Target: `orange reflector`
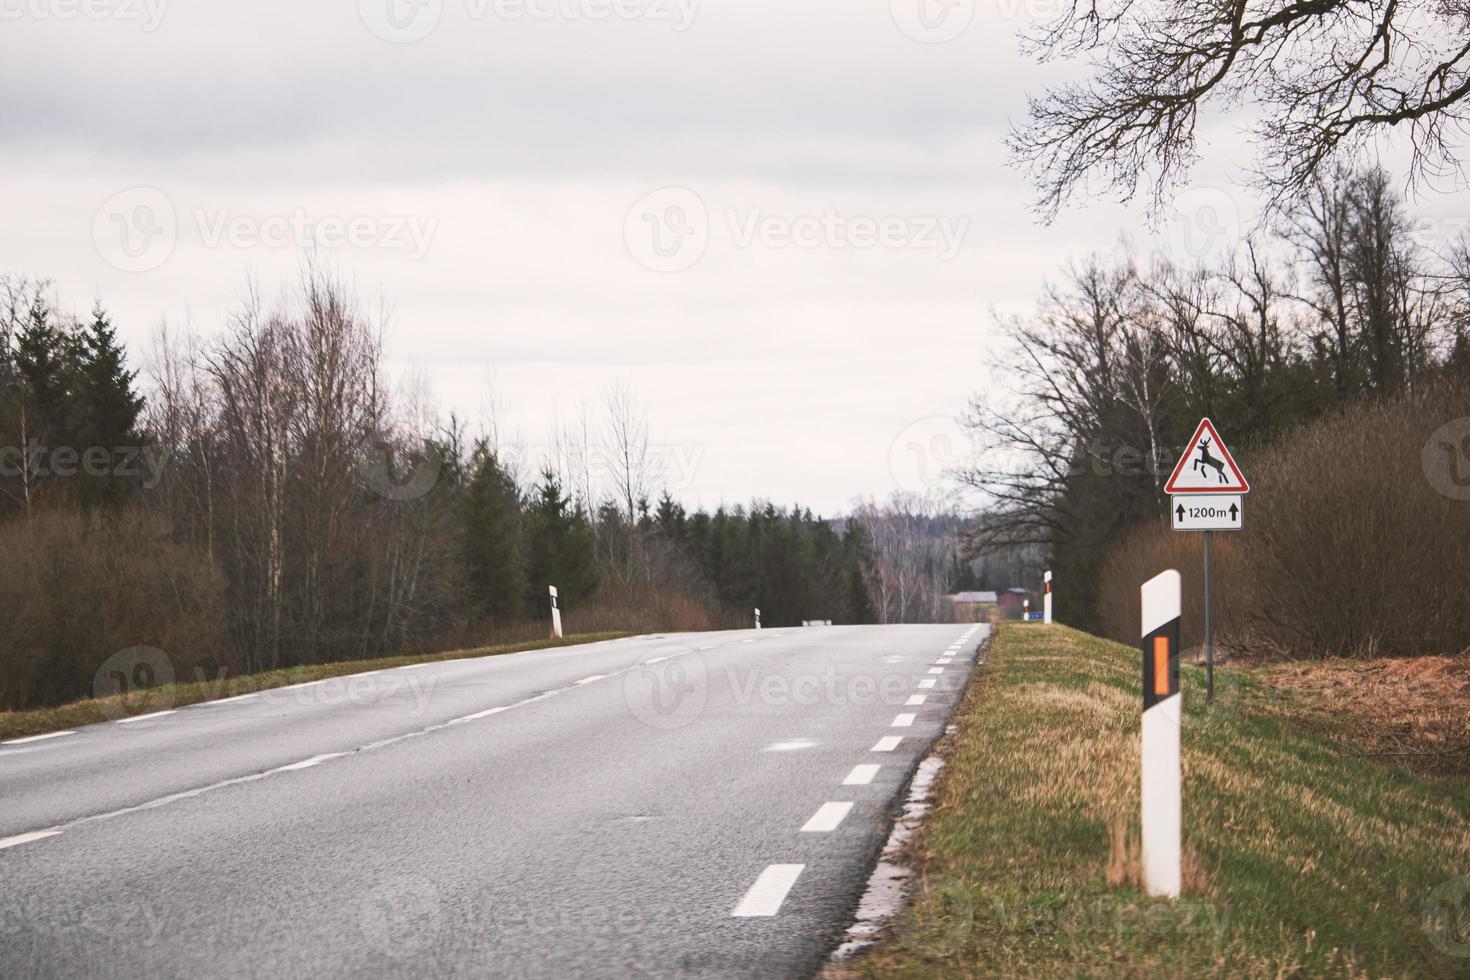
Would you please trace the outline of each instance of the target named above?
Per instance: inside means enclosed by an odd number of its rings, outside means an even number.
[[[1167,696],[1170,692],[1169,663],[1169,645],[1167,636],[1159,636],[1154,638],[1153,652],[1154,660],[1154,693],[1159,696]]]

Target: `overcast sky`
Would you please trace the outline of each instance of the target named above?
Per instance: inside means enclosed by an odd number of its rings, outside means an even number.
[[[646,406],[677,495],[692,505],[766,498],[836,514],[856,497],[923,488],[958,442],[953,417],[990,382],[993,310],[1024,310],[1066,257],[1113,246],[1122,233],[1150,248],[1139,210],[1097,203],[1042,228],[1028,213],[1029,188],[1003,163],[1002,134],[1047,77],[1016,53],[1016,30],[1052,0],[830,0],[321,0],[192,0],[0,0],[0,209],[0,269],[53,279],[67,304],[81,313],[98,294],[137,353],[162,319],[216,333],[253,275],[272,293],[292,282],[310,240],[370,300],[392,308],[389,359],[395,377],[425,376],[440,410],[478,419],[494,375],[504,430],[531,446],[625,375]],[[1243,220],[1242,193],[1220,176],[1249,161],[1238,140],[1226,139],[1161,235],[1179,246],[1199,247],[1200,220],[1230,228]]]

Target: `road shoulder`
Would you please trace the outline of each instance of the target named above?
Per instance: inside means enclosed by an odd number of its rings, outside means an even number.
[[[1470,867],[1470,790],[1463,781],[1419,775],[1346,755],[1320,736],[1266,708],[1266,694],[1255,676],[1242,670],[1222,687],[1222,698],[1206,713],[1199,670],[1185,670],[1185,895],[1175,902],[1147,898],[1137,887],[1139,685],[1135,650],[1061,627],[1001,626],[954,719],[959,731],[939,744],[947,762],[932,797],[933,811],[902,857],[916,872],[909,904],[876,946],[828,976],[1244,976],[1307,975],[1452,976],[1470,968],[1465,936],[1455,931]]]

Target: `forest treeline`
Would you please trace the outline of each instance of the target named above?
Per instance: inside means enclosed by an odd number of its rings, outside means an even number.
[[[1384,170],[1341,171],[1318,183],[1222,258],[1187,266],[1164,256],[1142,261],[1126,249],[1070,263],[1030,314],[1003,320],[1008,343],[1004,374],[1015,383],[974,399],[967,421],[986,451],[964,481],[993,495],[994,504],[969,536],[974,552],[1003,551],[1022,543],[1047,548],[1057,579],[1058,614],[1068,623],[1128,638],[1137,582],[1111,582],[1122,566],[1109,566],[1131,532],[1155,543],[1130,547],[1129,574],[1178,563],[1181,549],[1198,548],[1197,535],[1170,537],[1158,530],[1168,509],[1162,486],[1200,417],[1210,417],[1250,473],[1252,460],[1279,460],[1273,469],[1251,474],[1258,484],[1247,503],[1247,532],[1257,554],[1262,542],[1285,548],[1288,540],[1301,562],[1331,569],[1333,549],[1342,545],[1325,521],[1341,518],[1347,527],[1372,526],[1374,512],[1429,490],[1419,466],[1407,467],[1470,378],[1470,248],[1465,239],[1426,243],[1420,225]],[[1401,403],[1402,419],[1372,429],[1413,443],[1356,448],[1364,466],[1381,466],[1387,481],[1356,497],[1333,491],[1345,478],[1320,437],[1296,437],[1305,428],[1373,407]],[[1345,637],[1340,631],[1299,624],[1280,645],[1295,645],[1299,653],[1355,653],[1377,642]],[[1409,606],[1424,600],[1406,587],[1395,590],[1389,571],[1403,566],[1393,553],[1357,589],[1392,593],[1388,603]],[[1288,468],[1269,447],[1316,445],[1322,462],[1318,478],[1302,467]],[[1302,604],[1291,587],[1272,597],[1253,589],[1258,626],[1282,603]],[[1265,498],[1292,495],[1323,501],[1317,512],[1265,505]],[[1291,536],[1270,517],[1291,512],[1313,534]],[[1423,519],[1448,519],[1438,503],[1422,507]],[[1325,578],[1314,569],[1299,569],[1303,581]],[[1270,570],[1272,582],[1292,580],[1282,569]],[[1259,477],[1275,473],[1277,483],[1262,488]],[[1444,632],[1435,643],[1454,645]]]
[[[0,640],[0,708],[22,708],[89,696],[99,664],[121,649],[144,645],[164,650],[183,679],[533,637],[549,629],[548,586],[556,585],[569,630],[662,630],[749,626],[758,606],[765,625],[927,620],[946,614],[937,598],[953,565],[959,524],[924,502],[865,503],[841,521],[764,502],[688,513],[663,486],[645,412],[626,383],[615,383],[579,426],[562,426],[539,457],[500,443],[493,420],[477,433],[453,417],[442,423],[392,387],[384,373],[382,333],[336,277],[308,265],[297,287],[269,305],[254,288],[227,324],[206,338],[161,327],[134,368],[103,308],[82,319],[58,313],[45,282],[0,277],[0,506],[0,612],[8,626]]]

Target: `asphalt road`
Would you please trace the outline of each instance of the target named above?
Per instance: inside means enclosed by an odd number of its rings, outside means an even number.
[[[816,628],[668,635],[396,669],[87,727],[60,737],[0,744],[0,977],[659,976],[810,976],[842,939],[912,773],[947,721],[987,629],[962,625]]]

